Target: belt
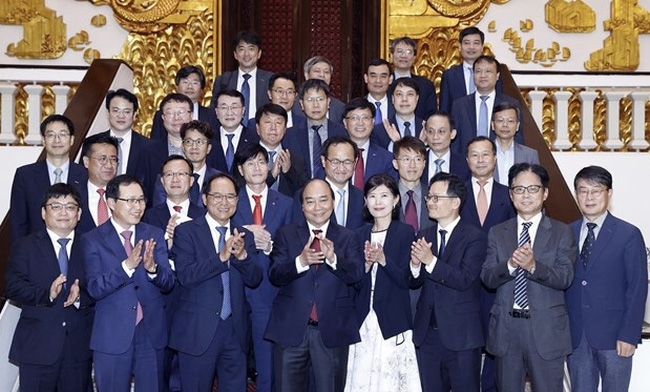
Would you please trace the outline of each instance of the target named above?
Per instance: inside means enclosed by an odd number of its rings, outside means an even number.
[[[317,327],[319,323],[317,320],[314,320],[310,318],[308,322],[308,325],[311,326]]]
[[[529,319],[530,317],[530,311],[527,309],[513,309],[509,314],[510,316],[514,318],[518,318]]]

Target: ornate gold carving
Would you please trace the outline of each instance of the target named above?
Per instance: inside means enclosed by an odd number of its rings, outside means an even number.
[[[99,14],[94,16],[91,18],[91,25],[93,25],[95,27],[102,27],[107,24],[105,23],[107,22],[106,18],[103,14]]]
[[[84,30],[82,30],[76,34],[68,40],[68,47],[73,50],[78,51],[83,50],[86,45],[90,44],[89,37],[88,33]]]
[[[650,13],[639,6],[637,0],[612,0],[610,15],[611,19],[604,21],[604,29],[610,31],[610,36],[605,39],[603,48],[591,54],[589,60],[584,63],[585,68],[590,71],[633,71],[637,69],[639,64],[639,46],[638,35],[650,33]]]
[[[520,20],[520,31],[523,32],[528,32],[532,30],[534,26],[534,24],[531,19]]]
[[[101,55],[99,51],[95,49],[89,48],[84,51],[84,59],[86,63],[91,64],[93,60],[101,58]]]
[[[569,48],[560,46],[558,42],[553,42],[550,48],[535,48],[534,39],[530,39],[526,42],[525,47],[520,46],[522,39],[517,31],[513,31],[513,28],[508,28],[504,33],[502,41],[507,42],[512,52],[517,53],[515,58],[519,63],[526,64],[532,62],[547,67],[552,67],[558,61],[567,61],[571,54]],[[527,21],[520,22],[520,29],[523,28],[522,32],[533,28],[532,21],[529,25]]]
[[[43,0],[28,0],[18,1],[2,0],[0,4],[0,24],[23,26],[23,39],[16,43],[9,44],[6,51],[6,55],[23,59],[51,59],[58,58],[66,51],[66,26],[61,16],[57,16],[55,11],[46,7]]]
[[[493,20],[488,23],[488,32],[492,33],[496,32],[496,22],[497,21]]]
[[[596,23],[596,15],[593,9],[581,0],[575,0],[571,1],[563,0],[549,0],[545,6],[545,19],[550,28],[561,33],[584,33],[594,31]]]

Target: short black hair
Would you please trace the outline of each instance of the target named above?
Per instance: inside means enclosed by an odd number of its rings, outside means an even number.
[[[187,123],[186,123],[181,126],[180,133],[181,139],[185,139],[185,137],[188,131],[194,130],[200,133],[208,139],[208,143],[211,143],[211,139],[213,138],[214,133],[212,127],[206,122],[198,120],[193,120]]]
[[[240,99],[242,106],[245,106],[245,99],[242,93],[237,90],[233,89],[225,89],[220,91],[216,94],[216,95],[214,99],[215,104],[215,108],[218,104],[219,98],[223,96],[227,96]]]
[[[283,79],[288,80],[292,82],[295,90],[297,91],[298,89],[297,83],[295,78],[289,73],[285,72],[280,72],[282,73],[276,73],[271,76],[269,80],[268,90],[270,91],[273,89],[275,82],[279,79]]]
[[[40,130],[41,136],[45,137],[45,132],[48,125],[54,122],[60,122],[65,124],[69,131],[70,136],[74,136],[74,125],[72,121],[67,117],[63,115],[59,114],[53,114],[44,119],[40,125]]]
[[[236,195],[239,195],[240,188],[235,179],[228,173],[221,172],[214,175],[207,179],[204,183],[202,190],[202,194],[207,196],[210,192],[212,182],[221,178],[227,179],[231,181],[234,187]]]
[[[366,182],[364,188],[364,196],[367,197],[369,192],[382,185],[386,186],[395,197],[400,197],[399,186],[395,179],[389,175],[384,173],[372,175]],[[399,200],[392,212],[391,217],[394,220],[399,219],[401,208],[401,200]],[[373,221],[373,218],[368,208],[366,203],[364,203],[363,212],[363,216],[366,221]]]
[[[492,119],[490,120],[494,121],[495,117],[496,114],[503,111],[513,109],[511,110],[515,110],[517,118],[517,121],[519,121],[520,114],[520,110],[519,106],[511,102],[507,101],[502,101],[494,106],[492,113]]]
[[[245,30],[243,31],[239,31],[236,35],[233,40],[233,51],[235,51],[238,45],[243,42],[257,46],[260,49],[262,49],[262,41],[259,35],[252,31]]]
[[[288,115],[286,110],[282,106],[272,103],[268,103],[258,108],[257,107],[255,118],[256,124],[259,124],[261,117],[265,114],[274,114],[283,117],[285,122],[285,127],[288,120]]]
[[[77,189],[73,186],[69,184],[63,183],[56,183],[47,188],[42,198],[41,207],[45,208],[49,200],[53,198],[56,199],[68,196],[71,196],[77,205],[81,207],[81,197]]]
[[[541,166],[537,164],[523,163],[517,163],[512,166],[509,170],[508,177],[508,186],[512,188],[514,180],[520,173],[524,172],[529,171],[536,175],[540,178],[541,184],[544,188],[548,188],[549,182],[549,176],[547,171]]]
[[[301,100],[303,99],[305,94],[310,90],[314,89],[318,91],[323,91],[328,99],[330,96],[330,89],[326,82],[320,79],[308,79],[301,87],[299,96]]]
[[[110,103],[114,97],[118,97],[122,98],[133,104],[133,108],[134,112],[138,111],[139,106],[137,97],[132,93],[125,89],[121,88],[117,90],[110,90],[107,94],[105,100],[105,106],[107,110],[110,110]]]
[[[245,164],[249,160],[255,158],[260,154],[268,165],[268,154],[266,149],[257,143],[244,143],[238,148],[234,158],[234,163],[237,167]]]
[[[433,117],[437,116],[446,118],[448,120],[450,128],[450,131],[456,129],[456,125],[453,116],[449,113],[445,111],[441,110],[438,110],[428,115],[425,121],[425,126],[428,121]]]
[[[187,159],[187,158],[177,154],[173,154],[167,157],[167,158],[162,165],[160,171],[161,177],[164,171],[164,167],[170,162],[179,160],[183,161],[188,164],[189,169],[189,173],[191,176],[194,172],[194,168],[192,162]]]
[[[198,66],[192,65],[188,65],[181,68],[177,73],[175,77],[175,82],[177,86],[179,85],[181,80],[188,77],[192,74],[197,74],[201,85],[201,89],[204,89],[206,85],[206,81],[205,76],[203,70]]]
[[[469,152],[469,148],[472,144],[484,141],[486,141],[490,143],[492,152],[496,155],[496,144],[490,138],[481,135],[473,138],[468,141],[467,146],[467,155]]]
[[[400,153],[404,150],[411,150],[421,156],[426,158],[426,146],[423,141],[418,138],[411,136],[407,136],[402,138],[393,144],[393,159],[398,159]]]
[[[447,182],[448,186],[446,192],[447,196],[453,196],[459,198],[460,202],[459,211],[462,210],[467,194],[467,189],[464,181],[459,178],[456,174],[443,172],[441,171],[434,175],[429,184],[429,190],[433,184],[437,182]]]
[[[415,56],[417,56],[417,43],[411,38],[407,36],[402,36],[404,37],[397,38],[391,41],[390,46],[390,51],[393,55],[394,54],[396,46],[401,43],[403,43],[407,45],[412,47],[414,55]]]
[[[370,66],[386,66],[388,70],[388,71],[390,75],[391,70],[390,63],[384,59],[374,59],[369,62],[367,67],[366,68],[366,73],[367,75]]]
[[[576,175],[574,181],[574,189],[578,190],[577,189],[579,180],[595,183],[605,186],[608,189],[612,189],[613,181],[612,176],[610,172],[604,168],[599,166],[592,165],[582,168]]]
[[[330,147],[340,144],[346,144],[350,145],[353,149],[354,158],[356,159],[359,154],[359,149],[356,143],[352,142],[348,137],[340,135],[336,135],[328,138],[323,144],[322,151],[321,155],[327,159],[328,157],[328,151]]]
[[[480,37],[481,44],[484,44],[485,36],[485,34],[478,28],[474,26],[470,27],[468,27],[462,30],[459,35],[459,42],[462,42],[463,38],[469,35],[479,35]]]
[[[372,117],[374,118],[376,114],[376,109],[375,105],[371,104],[367,99],[363,98],[354,98],[348,102],[345,106],[343,111],[342,118],[346,118],[348,114],[352,111],[359,109],[368,109],[371,113]]]
[[[184,94],[176,93],[170,93],[163,98],[159,106],[159,110],[162,112],[165,105],[170,102],[187,103],[189,107],[189,110],[193,110],[193,105],[194,105],[191,99],[185,95]]]
[[[499,73],[500,71],[500,64],[496,58],[492,56],[488,55],[480,55],[475,61],[472,67],[474,71],[476,71],[476,67],[478,63],[485,62],[490,64],[494,64],[496,67],[496,72]]]
[[[407,77],[403,77],[395,80],[394,80],[389,89],[389,90],[391,97],[394,93],[395,89],[399,86],[401,86],[411,88],[415,91],[418,97],[420,93],[418,84],[417,84],[413,78]]]
[[[136,177],[127,174],[123,174],[117,176],[110,180],[106,186],[105,196],[107,200],[110,198],[116,200],[120,197],[120,193],[119,189],[121,185],[127,186],[135,183],[139,185],[144,195],[144,188],[142,184]]]
[[[116,138],[105,133],[101,133],[90,136],[84,140],[82,147],[81,153],[81,157],[90,157],[93,148],[92,147],[96,144],[105,144],[112,145],[118,152],[119,146],[119,142]]]

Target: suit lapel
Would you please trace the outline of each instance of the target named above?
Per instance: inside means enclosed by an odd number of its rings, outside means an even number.
[[[114,259],[120,262],[126,259],[127,255],[119,233],[115,229],[110,220],[98,227],[104,239],[105,239],[107,247],[111,253],[115,256]],[[136,229],[136,238],[134,242],[136,245],[138,240],[138,236],[142,236],[141,230]]]
[[[58,263],[58,256],[55,251],[50,238],[46,231],[41,231],[38,235],[39,239],[37,243],[40,251],[45,261],[45,265],[48,270],[50,270],[52,276],[57,277],[61,272]]]
[[[471,125],[473,130],[473,134],[476,134],[477,130],[477,122],[476,103],[475,98],[477,93],[474,93],[468,96],[472,99],[470,99],[470,108],[469,112],[470,124]]]
[[[533,249],[535,254],[542,254],[545,249],[547,249],[547,244],[551,236],[551,224],[550,219],[543,215],[538,228],[534,242]]]
[[[607,247],[611,240],[614,236],[616,231],[616,223],[610,214],[608,214],[601,228],[591,251],[590,257],[588,258],[587,267],[588,272],[593,266],[600,258],[600,256]],[[578,249],[580,250],[583,244],[578,244]],[[579,238],[579,232],[577,238]]]
[[[273,226],[274,221],[278,219],[279,215],[272,212],[276,209],[277,203],[278,198],[276,193],[269,188],[267,194],[267,199],[264,210],[264,215],[263,219],[264,223],[268,226]]]
[[[245,185],[240,192],[240,197],[238,209],[238,212],[241,211],[242,219],[242,223],[251,224],[254,222],[252,211],[253,207],[250,203],[249,196],[247,192]]]

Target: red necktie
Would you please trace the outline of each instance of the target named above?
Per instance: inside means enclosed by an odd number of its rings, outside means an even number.
[[[130,256],[133,250],[133,247],[130,240],[131,236],[133,232],[128,230],[119,233],[124,239],[124,248],[128,257]],[[138,300],[136,311],[136,326],[142,321],[143,317],[143,313],[142,306]]]
[[[416,233],[418,232],[418,221],[417,212],[414,199],[414,191],[412,190],[407,191],[408,199],[406,204],[405,213],[404,219],[407,224],[411,225]]]
[[[97,213],[98,226],[104,223],[109,220],[108,208],[106,202],[104,198],[105,189],[97,189],[97,193],[99,194],[98,208]]]
[[[182,206],[181,206],[175,205],[177,206],[173,206],[174,211],[178,212],[179,214],[182,210]]]
[[[255,205],[253,211],[253,221],[255,225],[262,225],[263,221],[262,210],[260,199],[263,197],[260,195],[254,195],[252,196],[255,202]]]
[[[363,155],[364,149],[359,147],[359,154],[354,173],[354,186],[359,189],[363,191],[364,187],[364,164]]]
[[[320,239],[316,237],[315,237],[311,245],[311,249],[315,250],[317,252],[321,252],[321,246]],[[318,321],[318,316],[316,308],[316,302],[314,298],[314,300],[310,315],[310,319],[314,321]],[[312,230],[315,236],[316,236],[321,233],[322,233],[322,230],[317,229],[313,229],[315,230]],[[317,263],[316,267],[318,268],[319,266]]]

